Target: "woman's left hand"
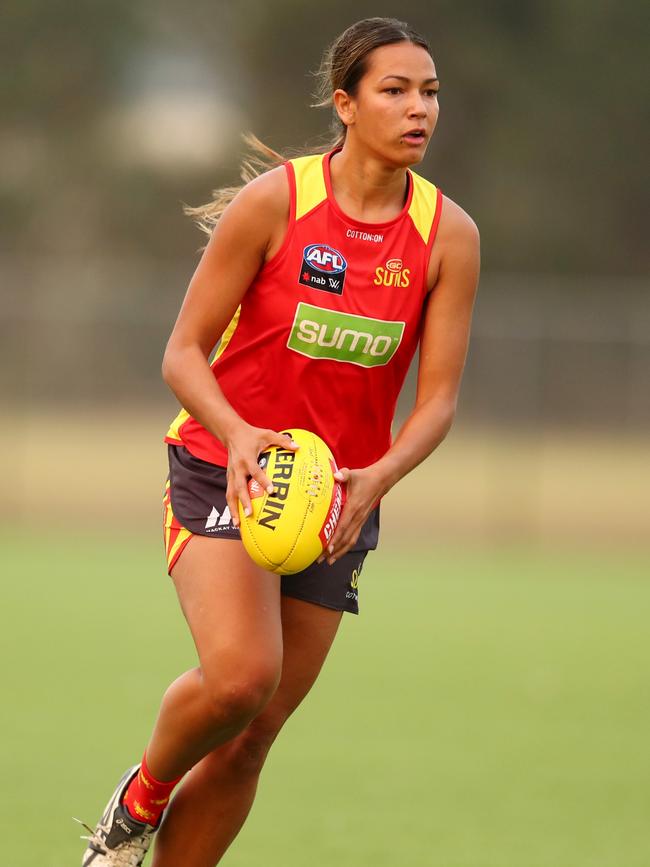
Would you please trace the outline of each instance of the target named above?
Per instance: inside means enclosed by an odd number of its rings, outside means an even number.
[[[321,556],[318,562],[325,560],[331,565],[349,551],[357,541],[362,527],[379,498],[386,492],[377,470],[372,466],[354,470],[342,468],[333,475],[336,480],[346,485],[346,499],[337,528],[327,549]]]

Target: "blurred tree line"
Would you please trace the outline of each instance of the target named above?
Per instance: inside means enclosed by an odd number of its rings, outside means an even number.
[[[351,22],[370,15],[399,15],[430,39],[442,84],[440,124],[422,171],[473,214],[482,231],[485,269],[495,271],[638,275],[646,270],[643,183],[647,160],[646,133],[647,6],[639,0],[503,0],[429,3],[405,0],[398,5],[370,0],[320,3],[291,0],[194,0],[193,4],[147,0],[5,0],[0,38],[6,73],[1,79],[0,156],[1,251],[81,256],[99,251],[113,257],[144,254],[162,262],[187,257],[201,242],[181,210],[181,203],[206,201],[213,187],[235,180],[242,147],[236,131],[250,129],[277,149],[301,147],[321,140],[330,120],[326,111],[310,109],[314,70],[325,45]],[[212,111],[229,118],[221,130],[200,126],[213,98]],[[177,114],[162,114],[168,89],[175,90]],[[131,158],[145,138],[150,157]],[[165,158],[165,145],[171,148],[175,159]]]

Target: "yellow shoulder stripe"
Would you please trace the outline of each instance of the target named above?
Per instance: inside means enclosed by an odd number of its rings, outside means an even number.
[[[317,154],[298,158],[291,160],[294,170],[296,185],[296,221],[308,213],[327,197],[323,169],[323,154]]]
[[[219,344],[210,363],[212,367],[216,361],[223,353],[227,347],[235,331],[239,321],[241,310],[241,306],[239,306],[223,334]],[[171,424],[166,435],[167,438],[182,442],[180,431],[181,426],[190,418],[190,414],[183,407]]]
[[[439,192],[433,184],[415,173],[411,172],[414,185],[412,200],[408,212],[418,232],[426,245],[428,243],[436,212],[438,201]]]

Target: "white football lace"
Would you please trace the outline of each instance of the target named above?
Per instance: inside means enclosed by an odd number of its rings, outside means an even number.
[[[97,847],[109,860],[110,867],[139,867],[149,847],[151,839],[150,831],[126,841],[116,849],[106,849],[104,841],[110,829],[106,826],[99,824],[94,831],[85,823],[77,818],[72,818],[89,831],[89,835],[82,835],[81,839],[86,840],[91,844]],[[103,837],[99,835],[103,832]]]

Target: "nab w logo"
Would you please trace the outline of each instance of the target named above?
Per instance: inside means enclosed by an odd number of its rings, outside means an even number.
[[[312,288],[340,295],[342,294],[347,266],[347,262],[340,252],[328,245],[322,244],[313,244],[304,248],[302,265],[299,277],[299,282]]]
[[[205,529],[208,530],[218,531],[219,528],[232,525],[231,515],[228,505],[221,514],[213,505],[213,507],[206,521]]]

